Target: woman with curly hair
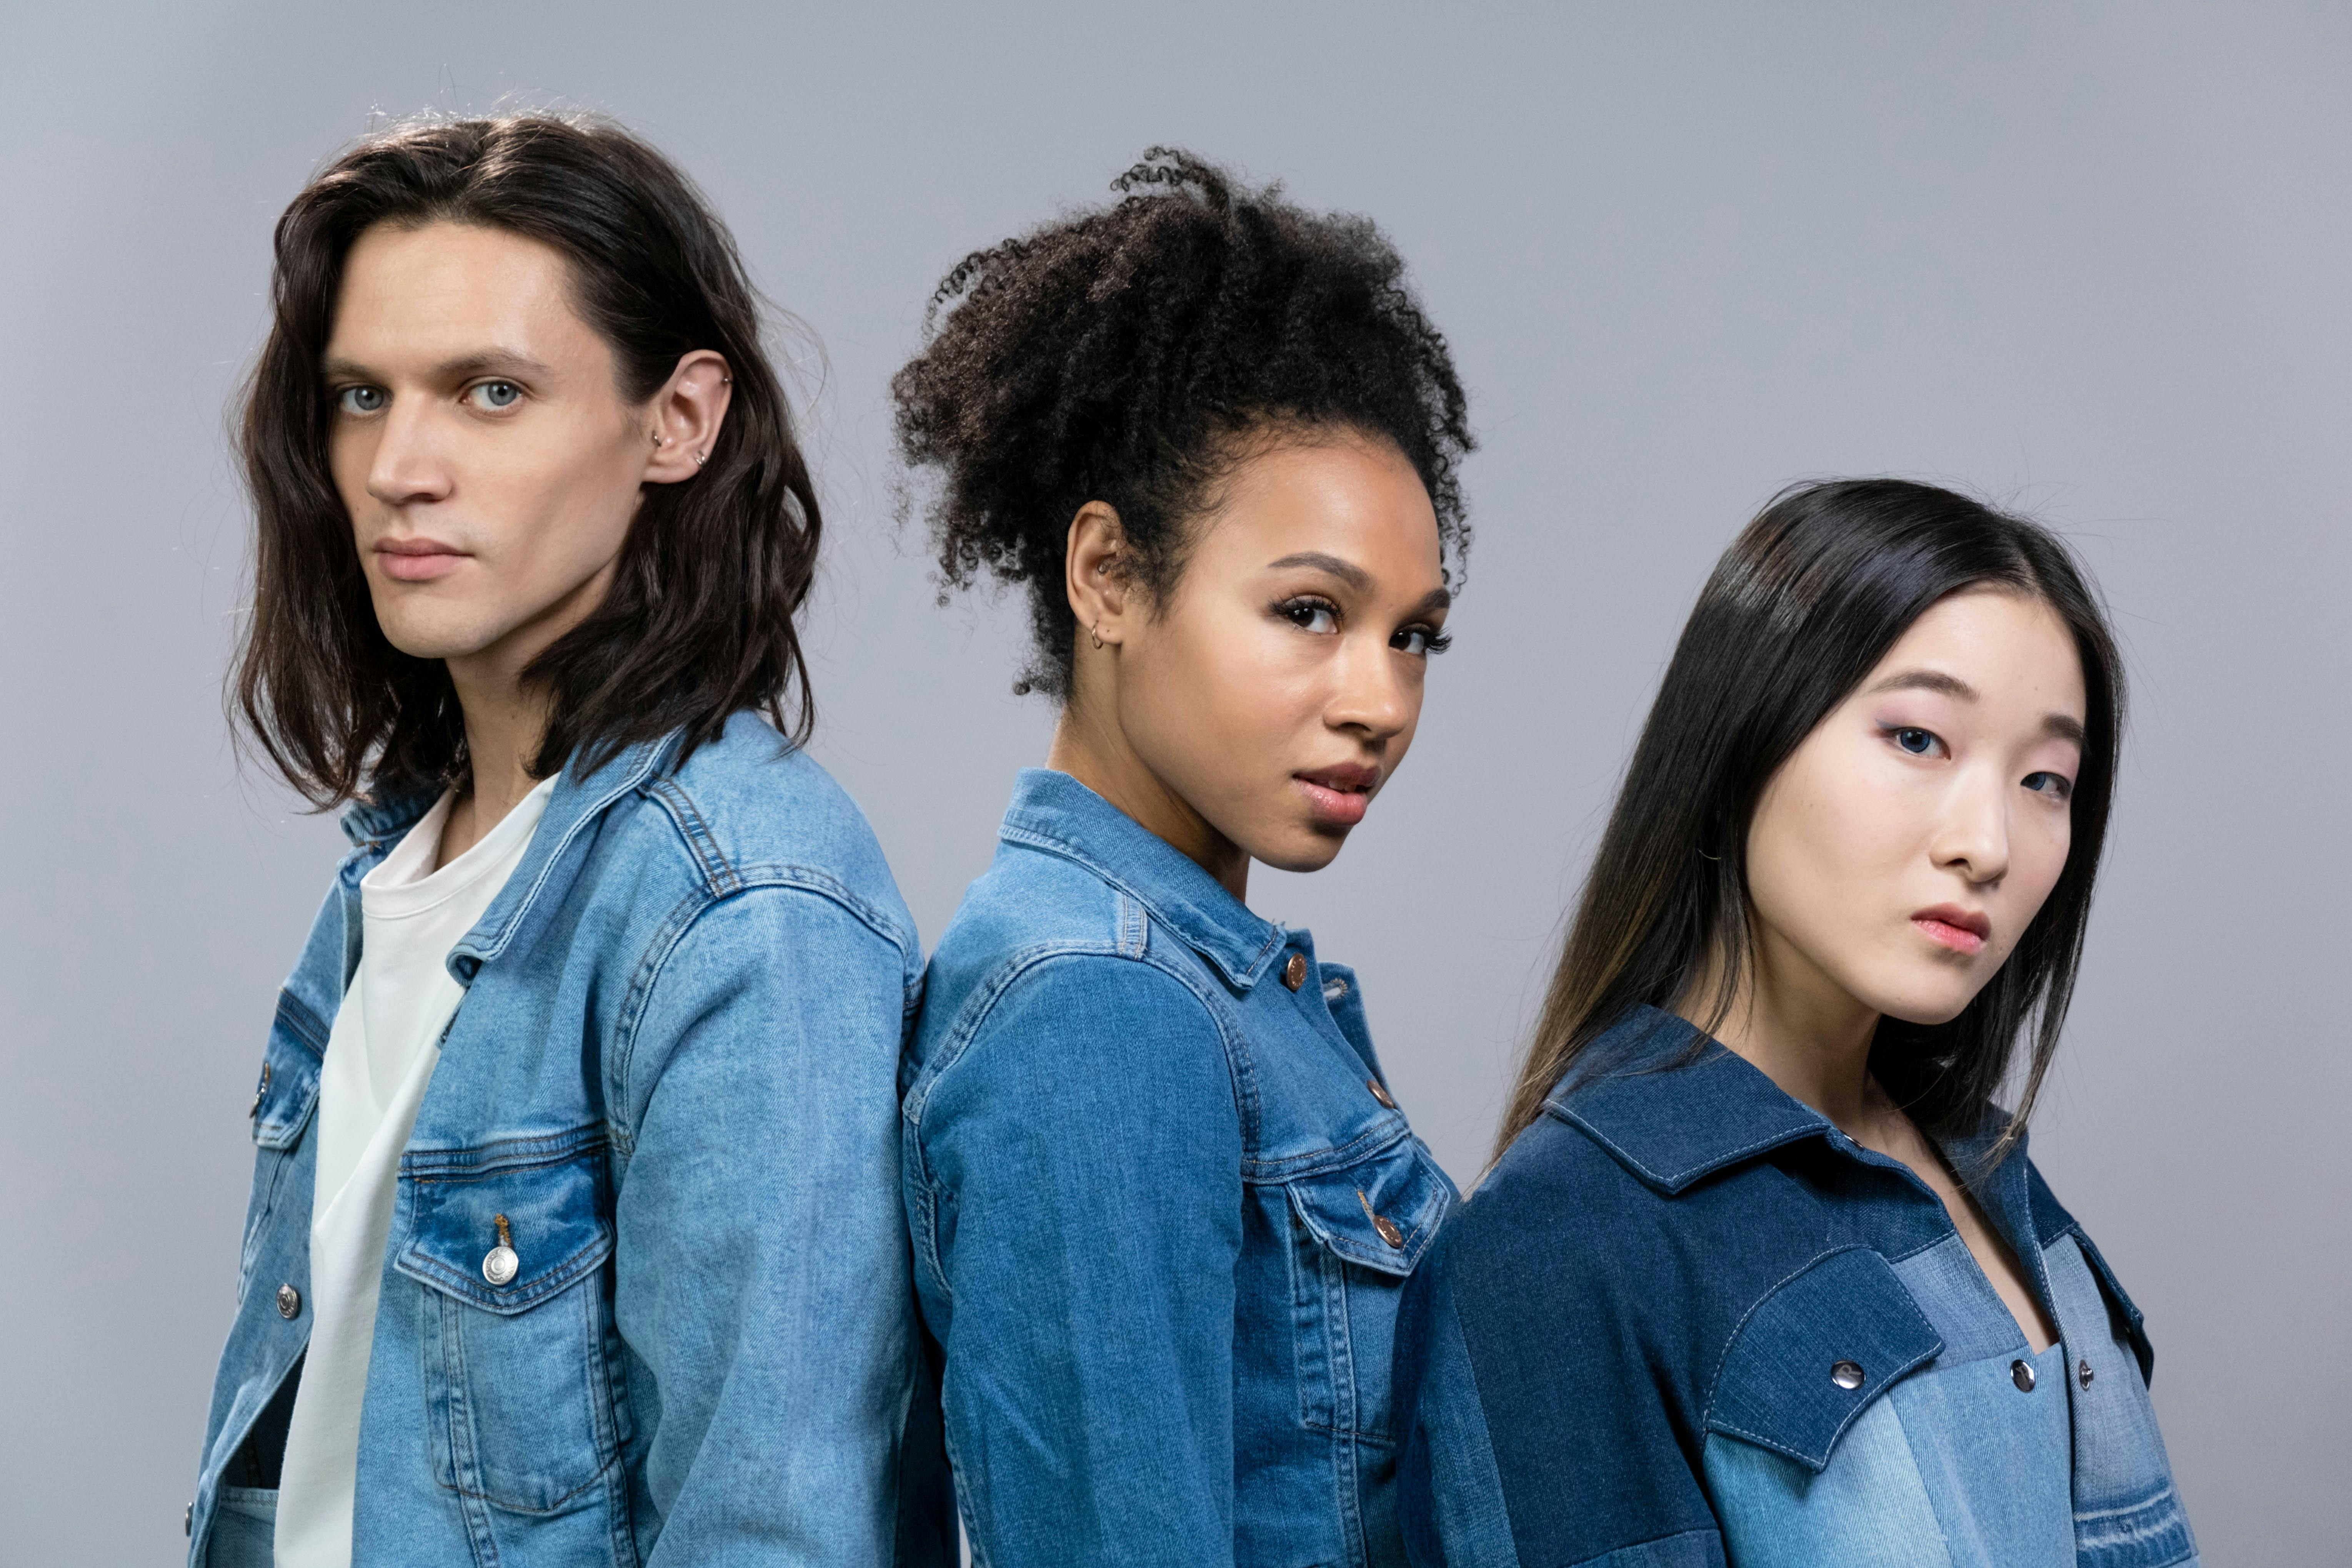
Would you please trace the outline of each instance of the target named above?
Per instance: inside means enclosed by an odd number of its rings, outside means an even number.
[[[1355,975],[1244,902],[1252,860],[1301,872],[1328,865],[1409,749],[1466,536],[1455,465],[1473,444],[1449,351],[1405,287],[1398,256],[1369,221],[1309,213],[1182,153],[1156,149],[1114,185],[1124,197],[970,257],[933,301],[948,314],[893,383],[903,455],[942,480],[932,522],[947,582],[963,587],[982,572],[1027,589],[1036,646],[1020,685],[1062,704],[1048,765],[1019,775],[992,868],[973,885],[930,963],[925,1008],[904,1070],[905,1187],[924,1316],[943,1351],[946,1432],[975,1561],[990,1564],[1396,1563],[1389,1374],[1398,1293],[1455,1196],[1385,1086]]]

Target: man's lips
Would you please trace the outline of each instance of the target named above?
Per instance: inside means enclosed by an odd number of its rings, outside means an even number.
[[[1357,764],[1341,764],[1294,774],[1294,779],[1307,796],[1310,810],[1321,825],[1349,828],[1361,821],[1381,776],[1379,769]]]
[[[455,569],[457,563],[468,553],[435,539],[381,539],[373,547],[385,575],[398,581],[416,582],[436,579]]]
[[[1980,951],[1991,933],[1991,921],[1983,912],[1964,910],[1956,905],[1945,904],[1921,910],[1911,916],[1913,924],[1932,941],[1958,952],[1970,955]]]

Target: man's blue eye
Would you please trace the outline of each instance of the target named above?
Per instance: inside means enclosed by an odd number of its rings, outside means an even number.
[[[1931,732],[1917,728],[1904,728],[1894,732],[1896,745],[1915,755],[1926,755],[1935,745],[1935,738]]]
[[[478,384],[471,392],[478,404],[488,408],[498,409],[508,407],[520,399],[520,390],[515,384],[499,381]]]
[[[381,410],[387,399],[382,389],[371,386],[352,386],[342,389],[338,395],[338,403],[343,412],[353,414],[371,414]]]

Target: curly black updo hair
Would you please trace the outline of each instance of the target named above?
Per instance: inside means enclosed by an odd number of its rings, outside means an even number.
[[[1268,439],[1348,430],[1392,443],[1417,470],[1433,502],[1453,584],[1469,542],[1456,466],[1475,444],[1449,348],[1405,285],[1403,261],[1368,218],[1307,212],[1272,185],[1252,190],[1189,152],[1156,147],[1111,185],[1123,198],[969,256],[939,286],[926,318],[926,347],[892,379],[899,450],[909,466],[941,470],[931,523],[946,584],[968,587],[981,570],[1029,587],[1035,658],[1014,688],[1068,699],[1077,629],[1063,587],[1067,528],[1084,503],[1099,500],[1118,510],[1127,544],[1120,562],[1129,581],[1162,604],[1181,569],[1190,522],[1216,505],[1215,486]]]

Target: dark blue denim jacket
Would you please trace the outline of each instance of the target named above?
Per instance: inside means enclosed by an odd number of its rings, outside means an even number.
[[[1981,1167],[2002,1122],[1945,1151],[2015,1253],[2062,1336],[2037,1383],[2032,1356],[1930,1190],[1901,1164],[1863,1149],[1743,1060],[1670,1015],[1640,1007],[1596,1043],[1440,1237],[1410,1287],[1399,1338],[1400,1506],[1413,1562],[1486,1568],[1708,1568],[1751,1563],[2041,1568],[2051,1559],[2109,1568],[2194,1563],[2195,1551],[2146,1395],[2152,1356],[2138,1311],[2017,1143],[1988,1172]],[[2030,1565],[1996,1550],[2016,1492],[2036,1487],[2054,1499],[2054,1523]],[[2023,1456],[2003,1443],[1998,1420],[2033,1411],[2049,1444]],[[1971,1289],[1982,1310],[1956,1310]]]
[[[749,713],[679,765],[676,740],[634,747],[593,774],[563,773],[520,865],[447,965],[466,989],[402,1156],[362,1417],[354,1533],[355,1563],[876,1563],[943,1548],[944,1480],[901,1489],[901,1446],[920,1364],[898,1177],[897,1064],[920,973],[914,930],[864,817],[819,766]],[[276,1007],[252,1113],[257,1158],[235,1321],[219,1365],[191,1521],[191,1560],[268,1561],[267,1526],[221,1506],[223,1489],[268,1489],[247,1439],[282,1419],[306,1340],[318,1079],[330,1026],[360,957],[360,882],[425,812],[429,796],[353,809],[344,821],[354,844]],[[509,1219],[520,1269],[493,1282],[482,1267],[499,1215]]]
[[[1389,1377],[1398,1292],[1449,1208],[1454,1189],[1390,1100],[1350,972],[1317,962],[1308,935],[1262,921],[1195,864],[1065,773],[1023,773],[992,868],[975,883],[930,963],[922,1017],[906,1066],[904,1182],[924,1319],[945,1350],[944,1407],[958,1496],[979,1565],[1356,1564],[1396,1563]]]

